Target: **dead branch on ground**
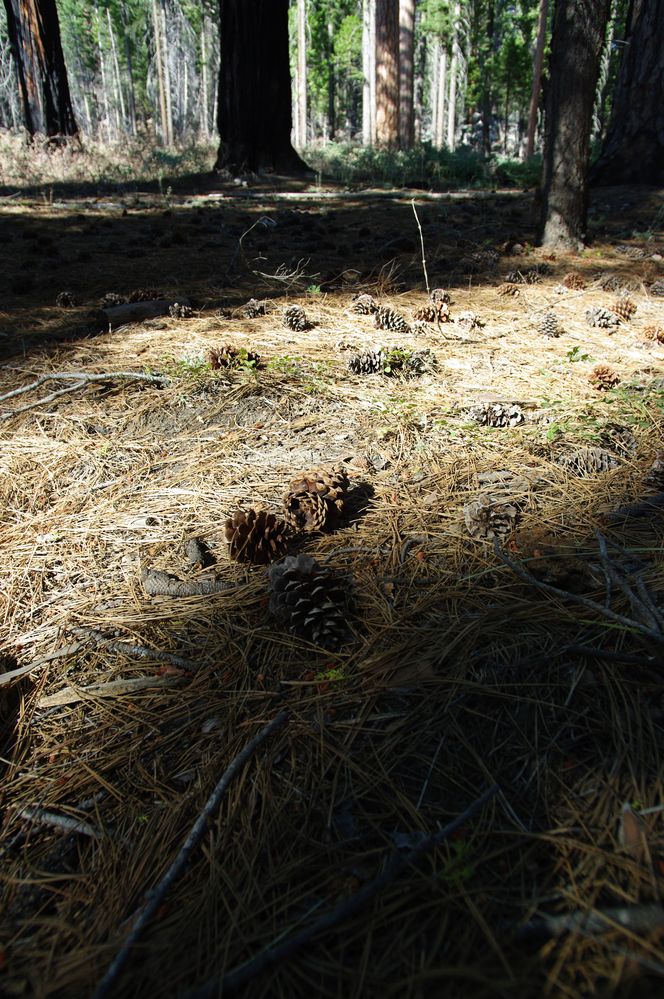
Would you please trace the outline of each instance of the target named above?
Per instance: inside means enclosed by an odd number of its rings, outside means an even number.
[[[136,372],[112,372],[96,373],[74,372],[50,372],[42,375],[29,384],[0,395],[0,403],[33,390],[48,381],[74,381],[72,384],[56,390],[32,402],[0,415],[1,422],[21,413],[48,403],[61,395],[82,389],[93,383],[117,381],[141,381],[162,386],[168,384],[168,380],[165,376]]]

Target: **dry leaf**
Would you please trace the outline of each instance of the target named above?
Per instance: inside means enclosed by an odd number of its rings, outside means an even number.
[[[619,833],[619,841],[622,848],[636,860],[642,860],[646,847],[644,825],[642,820],[627,802],[622,809]]]

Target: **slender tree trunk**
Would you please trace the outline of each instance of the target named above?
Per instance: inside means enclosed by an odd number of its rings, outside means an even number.
[[[601,54],[609,9],[609,0],[557,0],[554,17],[546,115],[545,147],[542,183],[542,207],[538,235],[540,244],[563,249],[579,249],[585,241],[588,203],[587,174],[593,107]]]
[[[101,82],[103,115],[102,130],[105,125],[107,141],[111,141],[111,120],[108,89],[104,50],[102,42],[101,17],[98,6],[95,5],[95,15],[97,31],[97,44]]]
[[[202,20],[200,41],[201,51],[201,119],[200,123],[201,135],[204,139],[209,137],[209,123],[208,113],[209,101],[208,84],[207,63],[206,30],[207,22],[205,18]]]
[[[414,39],[415,17],[415,0],[399,0],[399,54],[400,58],[399,77],[399,136],[401,149],[411,148],[414,140]]]
[[[625,41],[611,118],[604,147],[592,177],[593,182],[604,184],[636,183],[643,184],[664,184],[664,0],[631,0],[628,16]]]
[[[459,41],[460,1],[456,0],[454,12],[452,47],[452,53],[449,72],[450,78],[448,111],[447,132],[447,145],[450,150],[454,151],[456,142],[456,95],[459,52]]]
[[[372,145],[376,140],[375,123],[376,70],[375,55],[375,0],[363,0],[363,31],[362,44],[363,66],[363,145]]]
[[[172,98],[167,28],[166,9],[165,0],[161,0],[160,4],[161,8],[160,12],[161,16],[160,32],[162,47],[162,56],[163,78],[165,97],[167,134],[166,141],[166,146],[171,147],[174,141],[173,126]]]
[[[398,0],[376,0],[376,142],[391,149],[398,145],[399,137],[399,5]]]
[[[30,135],[43,134],[49,136],[74,136],[78,130],[73,111],[61,43],[58,18],[55,0],[5,0],[8,34],[15,63],[23,106],[23,116],[26,129]]]
[[[327,94],[328,115],[327,134],[330,141],[334,140],[337,129],[336,98],[337,85],[336,76],[333,67],[334,26],[331,20],[327,27],[327,39],[329,66]]]
[[[220,0],[220,32],[222,44],[218,100],[218,121],[220,140],[216,168],[237,172],[275,171],[285,173],[303,173],[308,169],[291,145],[292,108],[288,40],[288,0]]]
[[[137,118],[136,113],[136,105],[133,72],[132,48],[128,30],[126,10],[123,6],[122,10],[125,57],[127,65],[128,87],[128,121],[130,134],[135,135]]]
[[[168,119],[164,81],[163,62],[160,21],[158,5],[157,0],[152,0],[152,13],[157,77],[158,85],[162,143],[168,147],[169,144]]]
[[[481,103],[482,123],[482,147],[484,156],[491,156],[491,117],[492,111],[491,58],[493,53],[495,24],[495,11],[494,0],[489,0],[487,11],[486,42],[480,42],[482,89]]]
[[[546,36],[548,9],[548,0],[540,0],[537,34],[534,62],[533,77],[530,102],[526,148],[526,158],[533,156],[537,126],[538,112]]]
[[[442,149],[445,143],[445,101],[447,93],[448,59],[447,51],[438,41],[436,49],[436,60],[437,64],[436,75],[436,112],[434,121],[433,138],[435,148]]]
[[[118,130],[123,132],[126,131],[126,113],[122,88],[122,84],[115,40],[110,11],[107,7],[107,19],[113,62],[114,71],[115,87],[117,102],[117,108],[119,113],[118,122]]]
[[[306,0],[297,0],[297,56],[296,79],[295,126],[294,132],[296,148],[302,148],[306,145],[307,137],[307,63],[306,40]]]

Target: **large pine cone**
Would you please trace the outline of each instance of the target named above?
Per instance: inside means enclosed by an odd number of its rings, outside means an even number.
[[[246,511],[236,511],[226,522],[224,531],[226,540],[229,544],[229,554],[232,559],[239,562],[260,565],[264,565],[283,557],[287,551],[286,524],[274,514],[250,509]]]
[[[463,509],[466,528],[473,538],[491,539],[510,533],[517,524],[519,517],[519,511],[516,505],[505,501],[501,498],[493,496],[483,497],[465,505]]]
[[[617,467],[619,463],[617,459],[603,448],[595,446],[583,446],[571,450],[559,457],[556,463],[571,474],[581,477],[593,474],[605,472]]]
[[[301,307],[297,305],[291,305],[284,310],[283,319],[284,325],[295,331],[305,331],[310,327],[306,316],[305,310]]]
[[[515,427],[525,422],[525,414],[518,404],[505,404],[497,403],[474,406],[468,412],[468,418],[481,425],[496,427]]]
[[[309,555],[287,556],[283,561],[271,567],[269,571],[271,594],[269,608],[271,613],[294,633],[321,647],[332,650],[339,648],[349,637],[347,625],[348,581],[329,570],[322,569]]]
[[[410,333],[410,328],[404,317],[388,306],[380,306],[375,314],[374,321],[376,328],[384,330],[393,330],[405,333]]]
[[[294,530],[309,533],[333,527],[343,510],[349,483],[348,477],[344,469],[316,469],[303,473],[292,480],[289,487],[289,491],[284,498],[286,521]]]
[[[380,348],[362,352],[351,357],[347,363],[348,370],[352,373],[357,374],[373,374],[383,371],[386,361],[386,356],[384,351]]]
[[[599,364],[594,367],[588,376],[588,380],[593,387],[598,390],[603,391],[609,390],[618,384],[621,380],[619,375],[607,365],[603,364]]]
[[[350,310],[356,313],[368,315],[376,313],[378,309],[378,304],[373,296],[367,293],[362,293],[354,297]]]
[[[612,312],[619,316],[621,320],[628,321],[630,320],[636,311],[637,307],[635,302],[628,296],[624,296],[616,300],[612,307]]]
[[[591,326],[603,328],[610,328],[618,326],[620,322],[620,317],[613,312],[602,307],[597,307],[586,310],[586,320]]]

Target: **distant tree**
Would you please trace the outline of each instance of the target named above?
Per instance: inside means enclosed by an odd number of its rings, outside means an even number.
[[[399,0],[399,54],[400,58],[399,77],[399,132],[401,149],[411,148],[414,140],[414,39],[416,0]]]
[[[7,16],[7,28],[16,67],[23,107],[24,124],[29,135],[74,136],[78,130],[72,106],[60,37],[60,31],[55,0],[4,0]]]
[[[376,140],[378,144],[389,147],[397,147],[399,140],[399,0],[376,0],[375,17],[376,73]]]
[[[604,184],[637,183],[664,184],[664,0],[631,0],[627,20],[624,48],[607,136],[598,162],[593,172],[592,181]]]
[[[609,0],[556,0],[553,28],[546,114],[543,170],[541,190],[541,213],[538,232],[539,244],[564,249],[579,249],[585,241],[588,203],[588,162],[594,100],[609,9]]]
[[[308,169],[291,145],[292,120],[288,38],[288,0],[220,0],[221,57],[218,100],[218,123],[220,139],[216,167],[234,172],[253,171],[273,171],[287,173],[302,173]]]
[[[530,157],[534,154],[535,144],[535,137],[537,126],[537,116],[541,86],[547,23],[548,7],[548,0],[540,0],[538,18],[537,37],[534,60],[533,75],[529,113],[526,150],[526,158]]]

